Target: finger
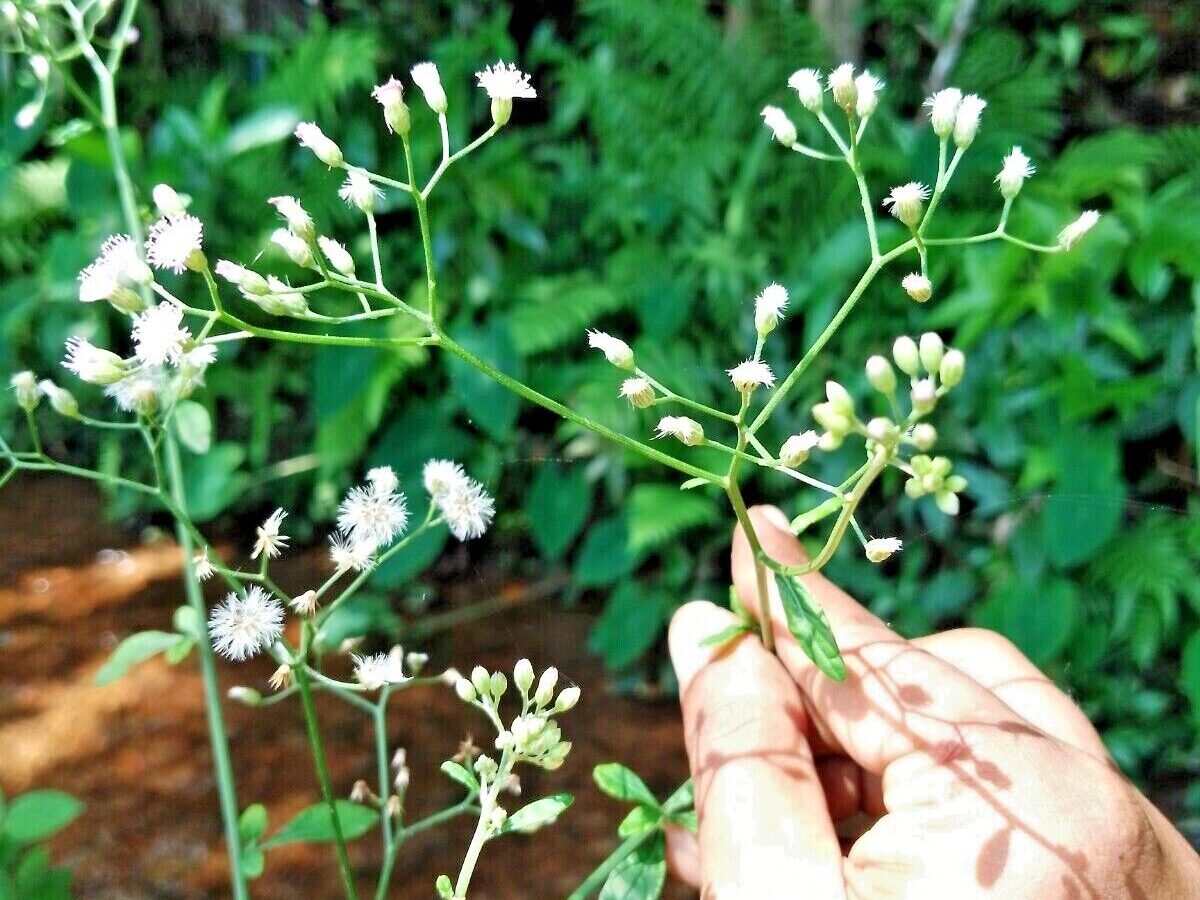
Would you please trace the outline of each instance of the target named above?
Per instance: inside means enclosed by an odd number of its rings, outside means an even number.
[[[819,780],[825,795],[827,805],[831,819],[836,823],[848,818],[862,811],[863,795],[861,768],[851,760],[842,756],[831,756],[817,759],[816,768]]]
[[[963,628],[915,639],[910,642],[952,665],[995,694],[1029,723],[1045,733],[1096,757],[1107,760],[1108,753],[1096,730],[1080,709],[1006,638],[995,632],[978,628]]]
[[[666,859],[671,872],[676,878],[695,890],[701,887],[701,875],[699,847],[696,835],[688,829],[679,825],[668,825],[665,830],[666,836]]]
[[[781,665],[756,641],[739,638],[719,648],[702,647],[702,641],[737,621],[731,613],[704,601],[683,606],[673,618],[668,641],[679,684],[687,750],[695,786],[701,883],[715,897],[728,900],[773,896],[781,883],[811,885],[813,897],[843,898],[841,853],[805,736],[806,718],[796,687]]]
[[[870,772],[882,776],[890,763],[915,751],[941,759],[961,756],[990,731],[1029,728],[1005,703],[956,668],[899,637],[862,606],[818,573],[800,579],[829,619],[848,671],[844,682],[836,682],[822,673],[790,636],[773,578],[769,580],[770,605],[778,655],[798,684],[821,738]],[[764,552],[780,563],[794,565],[804,561],[804,553],[778,509],[753,508],[749,513]],[[733,580],[741,601],[751,612],[758,607],[754,556],[739,526],[734,537],[732,557]]]

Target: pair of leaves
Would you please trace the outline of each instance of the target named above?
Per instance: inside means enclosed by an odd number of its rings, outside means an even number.
[[[600,892],[600,900],[656,900],[661,894],[666,876],[664,825],[671,821],[695,830],[696,824],[690,781],[661,805],[638,774],[614,762],[598,765],[593,772],[593,779],[602,791],[615,799],[636,804],[619,825],[618,834],[624,839],[648,835],[639,846],[610,873]]]
[[[261,804],[253,804],[244,810],[239,818],[238,829],[240,844],[240,855],[243,871],[249,879],[255,879],[261,876],[265,867],[265,854],[259,842],[266,831],[268,820],[266,808]]]
[[[153,630],[135,633],[124,639],[116,648],[95,676],[94,683],[98,686],[106,685],[122,677],[134,666],[147,660],[162,652],[172,665],[184,660],[198,640],[204,640],[205,628],[198,613],[190,607],[184,606],[176,609],[173,621],[176,631],[168,632]]]

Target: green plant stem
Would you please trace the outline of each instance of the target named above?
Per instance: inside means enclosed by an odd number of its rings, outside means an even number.
[[[378,789],[381,802],[380,819],[383,850],[383,861],[377,885],[376,894],[377,900],[382,900],[386,897],[394,864],[397,847],[394,835],[388,803],[391,793],[388,752],[386,714],[390,690],[386,685],[381,691],[380,696],[372,712],[377,760]]]
[[[207,630],[207,611],[198,580],[193,572],[193,537],[178,515],[176,521],[176,536],[184,561],[184,580],[187,602],[197,615],[203,634],[197,643],[203,684],[210,742],[231,873],[231,885],[235,900],[245,900],[249,897],[245,875],[242,868],[241,842],[238,829],[238,807],[229,746],[221,705],[220,687],[217,675],[215,654]],[[186,502],[183,485],[183,475],[178,446],[173,435],[168,433],[163,437],[166,462],[166,478],[172,501],[181,515],[186,515]]]
[[[410,191],[417,211],[419,229],[421,233],[427,289],[427,313],[431,321],[436,324],[437,320],[437,288],[435,266],[432,251],[431,230],[425,192],[417,190],[410,140],[406,134],[402,138],[402,144],[410,185]]]
[[[569,896],[566,900],[584,900],[602,887],[611,873],[630,855],[657,833],[657,829],[648,829],[625,839]]]
[[[750,393],[743,393],[740,409],[737,417],[738,439],[735,454],[731,460],[725,481],[727,496],[752,550],[755,562],[756,590],[759,615],[759,629],[762,642],[768,652],[774,652],[774,638],[769,605],[769,590],[763,565],[758,559],[761,545],[740,490],[737,473],[748,437],[745,420],[749,405]]]
[[[323,799],[329,809],[334,837],[335,851],[344,892],[348,900],[358,900],[351,865],[337,810],[336,801],[329,772],[306,666],[302,663],[291,668],[301,699],[309,742]],[[311,639],[311,626],[307,622],[303,624],[304,636],[302,653],[306,652]]]

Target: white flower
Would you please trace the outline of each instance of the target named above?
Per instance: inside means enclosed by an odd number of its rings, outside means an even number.
[[[653,387],[647,379],[640,377],[628,378],[623,382],[619,391],[619,396],[629,401],[633,407],[643,409],[652,406],[656,398]]]
[[[857,97],[857,88],[855,82],[853,65],[847,61],[832,71],[828,77],[828,86],[834,97],[836,103],[848,112],[855,108]]]
[[[451,533],[460,541],[478,538],[485,533],[495,514],[494,501],[480,483],[468,478],[441,494],[435,501],[443,516]]]
[[[280,247],[293,263],[298,266],[307,268],[313,266],[313,258],[311,249],[306,241],[290,230],[285,228],[277,228],[272,233],[270,241]]]
[[[436,64],[429,62],[424,62],[413,66],[410,73],[414,82],[422,92],[428,106],[435,112],[439,114],[445,114],[447,107],[447,99]]]
[[[215,568],[208,555],[207,545],[194,555],[192,562],[194,575],[199,581],[205,581],[212,577],[215,573]]]
[[[890,208],[892,215],[911,228],[916,226],[920,221],[924,201],[929,197],[929,189],[919,182],[910,182],[893,188],[887,198],[883,201],[883,205]]]
[[[878,93],[885,87],[884,82],[867,71],[863,71],[854,81],[857,94],[856,105],[857,115],[861,118],[866,118],[874,113],[878,105]]]
[[[385,122],[390,132],[402,135],[407,135],[411,127],[411,117],[410,112],[403,98],[403,83],[394,77],[390,77],[388,81],[375,87],[372,92],[372,96],[383,108]]]
[[[332,535],[330,539],[330,557],[337,571],[351,571],[361,572],[370,569],[374,564],[374,555],[377,549],[376,545],[368,541],[355,541],[341,535]]]
[[[188,214],[172,218],[162,218],[151,227],[146,244],[146,256],[149,263],[156,268],[168,270],[180,275],[185,269],[200,270],[204,264],[202,250],[203,226],[200,220]]]
[[[216,359],[218,350],[216,344],[204,343],[184,352],[178,364],[181,395],[186,396],[193,392],[196,388],[204,384],[204,376],[207,369]]]
[[[240,661],[254,656],[277,640],[282,635],[284,612],[283,606],[257,585],[251,585],[240,598],[236,593],[229,593],[223,603],[214,608],[209,619],[208,626],[214,649],[220,654],[234,661]]]
[[[278,196],[269,199],[268,203],[273,206],[284,219],[288,229],[292,234],[305,241],[311,241],[315,233],[315,225],[313,219],[296,198],[291,196]]]
[[[341,531],[353,542],[373,544],[378,547],[387,545],[405,529],[408,519],[406,499],[402,493],[378,490],[372,485],[352,488],[339,507],[338,524]]]
[[[182,325],[184,310],[179,304],[168,301],[152,306],[134,317],[131,334],[134,341],[136,358],[143,364],[151,365],[178,364],[182,358],[184,344],[192,340],[191,332]]]
[[[343,154],[337,144],[325,135],[318,125],[310,122],[305,122],[297,125],[294,133],[301,146],[309,149],[323,162],[330,167],[339,167],[343,162]]]
[[[1058,240],[1060,247],[1065,250],[1069,250],[1089,231],[1093,228],[1100,218],[1100,214],[1094,210],[1088,210],[1083,213],[1074,221],[1068,225],[1060,232]]]
[[[608,362],[622,369],[632,370],[635,364],[633,351],[627,343],[604,332],[596,330],[591,330],[587,332],[589,347],[601,350]]]
[[[1002,196],[1005,200],[1010,200],[1016,197],[1022,188],[1024,181],[1035,173],[1035,169],[1028,156],[1024,154],[1020,147],[1014,146],[1010,153],[1003,159],[1003,165],[995,180],[999,185]]]
[[[811,112],[817,112],[821,109],[823,101],[823,89],[820,72],[816,69],[806,68],[795,72],[788,78],[788,85],[795,90],[802,105]]]
[[[912,300],[924,303],[932,296],[932,285],[930,280],[927,276],[917,273],[910,273],[904,276],[901,283],[903,288]]]
[[[883,562],[902,549],[902,540],[895,538],[876,538],[867,542],[865,546],[865,555],[871,562],[878,563]]]
[[[152,198],[162,217],[174,218],[186,214],[186,205],[177,192],[169,185],[160,182],[152,190]]]
[[[776,283],[772,283],[762,290],[755,300],[755,311],[754,318],[757,331],[761,335],[767,334],[776,328],[789,301],[787,290],[782,286]]]
[[[963,96],[962,91],[955,87],[951,87],[937,91],[925,101],[924,105],[929,107],[931,124],[936,135],[942,139],[948,138],[954,128],[958,108]]]
[[[401,653],[380,653],[364,656],[352,655],[355,679],[368,690],[377,690],[388,684],[398,684],[410,680],[403,670]]]
[[[795,125],[781,108],[771,105],[767,105],[762,110],[760,114],[764,122],[771,130],[776,140],[783,145],[789,147],[793,146],[797,140],[797,130]]]
[[[530,83],[530,76],[519,69],[513,64],[500,60],[493,66],[488,66],[482,71],[475,73],[479,86],[483,88],[490,99],[533,99],[537,97],[536,91]],[[416,76],[414,69],[414,81]]]
[[[747,393],[761,386],[772,387],[775,381],[775,377],[767,364],[757,359],[747,359],[727,372],[734,386],[739,392]]]
[[[114,400],[119,408],[126,412],[137,412],[143,415],[149,415],[156,410],[167,387],[167,378],[163,368],[155,366],[142,366],[131,374],[119,381],[109,384],[104,393]]]
[[[395,492],[399,486],[399,480],[391,466],[381,466],[370,469],[366,475],[367,482],[378,491],[389,493]]]
[[[296,614],[306,618],[312,617],[316,612],[319,605],[319,597],[316,591],[312,590],[308,590],[289,600],[289,605]]]
[[[376,187],[362,170],[355,168],[350,168],[347,172],[347,178],[338,192],[340,197],[348,204],[356,207],[361,211],[368,214],[373,213],[377,199],[383,196],[382,191]]]
[[[37,379],[33,372],[26,370],[15,373],[10,379],[10,386],[15,393],[18,405],[27,412],[32,412],[40,403],[40,396]]]
[[[62,365],[84,381],[93,384],[109,385],[126,377],[129,372],[128,364],[118,355],[110,351],[98,348],[82,337],[71,337],[66,343],[66,356]]]
[[[957,146],[965,149],[973,142],[978,132],[982,112],[988,104],[976,94],[971,94],[963,97],[957,109],[954,127],[954,140]]]
[[[239,264],[222,259],[215,264],[214,271],[217,275],[239,288],[243,293],[256,294],[264,294],[270,291],[268,282],[263,276]]]
[[[153,280],[153,274],[141,258],[137,243],[130,237],[124,234],[111,236],[106,239],[96,260],[83,269],[79,275],[79,299],[86,303],[108,301],[121,310],[131,312],[144,308],[145,304],[133,288],[140,285],[149,285]]]
[[[439,498],[452,489],[460,488],[470,480],[459,463],[449,460],[435,459],[427,461],[423,469],[423,485],[432,500],[436,502]]]
[[[819,444],[819,434],[813,430],[808,430],[800,434],[793,435],[786,439],[780,450],[780,461],[789,468],[803,464],[808,458],[811,452]]]
[[[674,437],[682,443],[688,446],[697,446],[703,444],[705,439],[703,429],[700,423],[687,417],[664,416],[656,427],[657,437]]]
[[[317,239],[321,250],[332,267],[343,275],[353,276],[355,272],[355,261],[344,245],[326,236],[321,236]]]
[[[257,559],[260,555],[270,559],[278,557],[282,550],[286,548],[290,538],[280,532],[282,522],[287,514],[283,508],[277,508],[257,529],[257,537],[250,559]]]

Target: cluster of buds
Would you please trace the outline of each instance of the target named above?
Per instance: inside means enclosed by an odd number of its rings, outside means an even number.
[[[960,508],[959,494],[967,488],[967,481],[963,476],[951,473],[952,463],[950,459],[944,456],[931,457],[925,454],[917,454],[912,457],[909,464],[912,474],[906,481],[904,488],[907,496],[915,500],[927,495],[932,495],[938,508],[947,515],[957,515]]]
[[[814,115],[822,114],[826,89],[832,95],[834,102],[852,120],[864,120],[873,115],[878,106],[880,93],[884,87],[884,82],[866,70],[856,73],[853,64],[846,62],[837,67],[824,78],[819,70],[811,68],[800,69],[789,77],[788,84],[795,92],[803,108]],[[796,126],[782,108],[768,105],[760,114],[777,141],[788,148],[795,148],[798,134]]]
[[[576,706],[580,697],[580,688],[569,685],[556,693],[559,675],[555,667],[547,668],[538,679],[529,660],[521,658],[514,667],[512,681],[521,699],[521,712],[505,727],[500,727],[500,701],[508,690],[509,680],[503,671],[490,672],[482,666],[476,666],[469,679],[461,678],[455,685],[456,692],[463,701],[483,710],[497,725],[499,732],[494,744],[497,750],[512,753],[515,759],[549,770],[560,768],[572,748],[571,742],[563,740],[561,730],[554,717],[567,712]],[[497,764],[486,755],[477,760],[476,767],[482,777]]]

